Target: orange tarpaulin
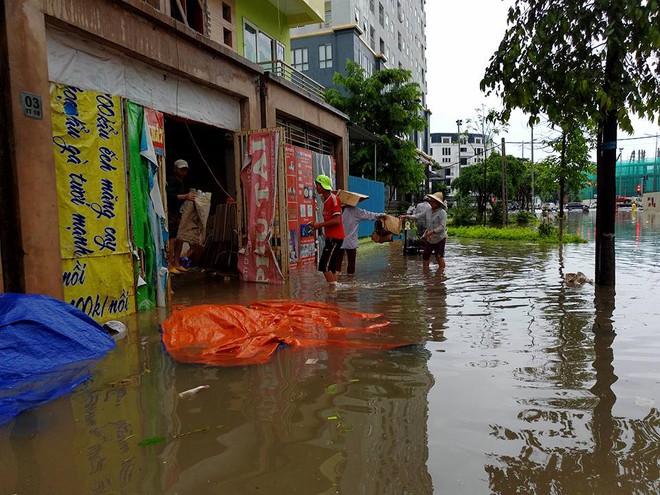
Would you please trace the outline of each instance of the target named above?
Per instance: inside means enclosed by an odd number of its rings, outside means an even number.
[[[379,331],[390,324],[381,314],[348,311],[329,304],[291,300],[270,300],[253,303],[250,307],[235,305],[202,305],[190,307],[173,313],[162,325],[162,339],[169,354],[178,361],[224,366],[266,363],[280,345],[299,347],[338,345],[366,348],[393,348],[407,344],[394,341]]]

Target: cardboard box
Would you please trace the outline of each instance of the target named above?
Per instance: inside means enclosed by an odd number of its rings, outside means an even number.
[[[401,234],[402,224],[401,220],[397,217],[389,215],[386,215],[383,221],[384,228],[390,232],[395,235]]]
[[[368,198],[369,196],[363,194],[342,190],[341,189],[337,191],[337,195],[342,204],[350,206],[355,206],[361,201]]]

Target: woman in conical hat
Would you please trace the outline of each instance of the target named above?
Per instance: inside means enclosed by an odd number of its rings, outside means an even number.
[[[445,265],[444,257],[445,253],[447,215],[446,210],[447,206],[442,192],[437,192],[432,194],[427,194],[425,198],[431,206],[431,208],[414,215],[401,215],[400,218],[405,219],[405,218],[418,220],[423,218],[425,221],[426,229],[422,237],[424,241],[423,260],[426,267],[430,261],[431,254],[435,254],[440,269],[444,269]]]

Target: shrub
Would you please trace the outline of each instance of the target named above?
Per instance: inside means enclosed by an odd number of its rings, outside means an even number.
[[[448,210],[448,213],[451,217],[452,225],[459,226],[468,226],[477,224],[477,210],[474,208],[467,205],[458,205]]]
[[[502,202],[498,201],[493,204],[489,219],[489,223],[492,225],[503,225],[503,217]]]
[[[539,236],[544,237],[550,237],[555,235],[556,233],[556,229],[552,224],[551,222],[543,222],[539,225],[538,230]]]
[[[518,225],[525,225],[529,224],[532,220],[534,216],[529,212],[525,210],[520,210],[515,216],[515,220]]]

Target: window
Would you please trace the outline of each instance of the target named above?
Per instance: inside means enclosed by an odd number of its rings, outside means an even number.
[[[451,158],[442,158],[442,163],[451,163]]]
[[[245,23],[244,26],[244,57],[253,62],[257,62],[257,31],[254,27],[249,24]]]
[[[308,48],[299,48],[301,49],[296,49],[292,51],[292,64],[295,69],[301,71],[305,71],[309,70],[308,57]]]
[[[244,22],[244,57],[253,62],[261,63],[276,60],[284,60],[285,56],[285,49],[284,45],[248,22]]]
[[[224,20],[228,22],[232,22],[232,20],[231,7],[225,3],[223,1],[222,6],[222,16]]]
[[[451,138],[449,137],[443,137],[442,139],[442,143],[446,143],[447,144],[451,143]]]
[[[449,147],[443,147],[442,150],[442,155],[451,155],[451,148]]]
[[[475,150],[475,154],[477,155],[481,155],[483,151],[483,149],[481,148],[476,148]]]
[[[375,0],[370,0],[369,3],[369,7],[371,12],[374,13],[375,11]]]
[[[461,153],[464,153],[468,151],[467,148],[468,147],[461,147],[460,150]]]
[[[320,69],[332,68],[333,64],[332,59],[332,44],[319,45],[319,65]]]
[[[200,2],[182,2],[174,0],[170,0],[170,8],[171,16],[180,22],[182,22],[199,33],[206,34],[206,12],[202,9],[204,8]]]
[[[397,33],[397,37],[398,47],[399,51],[402,51],[402,37],[400,32]]]
[[[382,4],[383,3],[379,3],[379,22],[382,28],[383,27],[385,26],[385,19],[384,8]]]
[[[381,38],[380,37],[379,43],[380,53],[383,54],[384,54],[386,50],[385,49],[385,41]]]
[[[480,137],[476,137],[475,139],[475,143],[478,144],[482,144],[482,138]]]
[[[461,158],[460,161],[460,165],[468,165],[467,160],[467,158]]]
[[[275,60],[281,61],[285,61],[285,48],[283,44],[278,41],[275,41]]]
[[[273,60],[272,52],[273,46],[273,38],[264,33],[259,30],[257,41],[257,62],[265,62]]]
[[[369,43],[371,48],[375,51],[375,31],[374,27],[370,25],[369,30]]]

